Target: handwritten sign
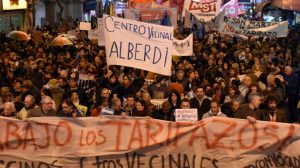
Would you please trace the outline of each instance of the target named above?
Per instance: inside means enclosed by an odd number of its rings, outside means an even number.
[[[227,16],[222,16],[220,21],[219,28],[219,32],[223,34],[242,35],[247,36],[268,37],[286,37],[288,33],[288,23],[287,21],[279,22],[274,22],[254,21],[246,20],[242,18],[234,18]]]
[[[91,29],[91,23],[85,22],[80,22],[79,29],[82,30],[86,30],[87,31]]]
[[[175,117],[177,122],[196,122],[198,120],[198,116],[197,109],[176,109],[175,112]]]
[[[172,27],[157,25],[146,23],[125,19],[105,15],[103,20],[104,22],[105,48],[106,48],[107,62],[108,65],[119,65],[137,68],[161,74],[170,76],[171,74],[172,49],[173,37],[173,32],[174,28]]]
[[[195,16],[198,20],[206,22],[210,21],[216,16],[220,13],[220,8],[222,1],[223,0],[209,0],[205,2],[197,2],[190,0],[185,0],[184,5],[183,16],[185,16],[185,10],[187,10]]]
[[[300,143],[300,125],[269,122],[258,122],[254,125],[245,120],[212,117],[195,123],[169,122],[152,119],[130,118],[125,119],[121,117],[109,116],[104,116],[100,118],[96,117],[84,118],[69,118],[45,117],[31,118],[26,122],[10,118],[0,117],[0,167],[23,167],[78,168],[117,167],[201,167],[242,168],[264,167],[286,167],[300,167],[300,150],[298,150]]]
[[[182,40],[180,40],[174,39],[173,42],[173,55],[180,56],[192,56],[193,54],[193,34],[190,34],[188,37]]]

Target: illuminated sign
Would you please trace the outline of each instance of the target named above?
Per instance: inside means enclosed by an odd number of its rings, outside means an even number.
[[[2,0],[3,10],[14,10],[21,9],[25,9],[27,8],[27,4],[26,0]]]

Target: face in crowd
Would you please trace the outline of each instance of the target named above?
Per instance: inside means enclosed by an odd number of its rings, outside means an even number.
[[[53,102],[49,99],[46,99],[42,101],[42,108],[44,112],[50,112],[51,111],[53,106]]]
[[[183,100],[181,103],[181,109],[189,109],[190,107],[190,102],[188,101]]]
[[[203,88],[197,88],[196,91],[196,96],[198,99],[202,99],[204,97],[205,93]]]
[[[211,102],[211,111],[213,115],[217,115],[219,112],[219,106],[217,102]]]
[[[134,107],[135,106],[135,102],[134,97],[128,97],[127,100],[127,105],[130,107]]]

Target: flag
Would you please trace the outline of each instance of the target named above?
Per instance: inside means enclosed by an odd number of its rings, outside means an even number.
[[[98,3],[97,8],[98,6],[98,17],[101,18],[103,17],[103,5],[102,0],[98,0],[97,3]]]
[[[199,29],[197,29],[197,38],[198,40],[202,40],[204,38],[205,34],[205,22],[200,22]]]
[[[172,26],[169,15],[168,14],[167,9],[164,14],[163,18],[161,22],[161,25],[168,26]]]
[[[198,26],[197,23],[197,19],[195,17],[191,17],[193,18],[193,22],[191,30],[191,33],[193,33],[193,36],[196,37],[197,37],[197,30]]]
[[[225,14],[228,16],[233,17],[237,17],[238,15],[238,0],[231,0],[225,4],[221,7],[221,11],[225,11]]]
[[[114,16],[115,14],[115,6],[113,2],[110,2],[110,11],[109,15]]]
[[[108,0],[106,0],[104,7],[104,13],[108,15],[110,15],[110,1]]]

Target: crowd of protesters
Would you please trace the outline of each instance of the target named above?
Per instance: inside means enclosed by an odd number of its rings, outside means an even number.
[[[229,117],[254,120],[260,120],[278,122],[299,122],[299,81],[297,73],[300,60],[300,37],[296,30],[291,30],[287,38],[250,38],[246,40],[239,37],[225,36],[209,30],[203,38],[194,40],[194,56],[186,57],[174,57],[172,64],[172,76],[164,76],[143,70],[119,66],[107,66],[105,49],[94,42],[79,36],[76,44],[70,46],[56,47],[49,46],[50,41],[59,34],[48,25],[41,29],[35,29],[43,34],[42,43],[37,43],[32,40],[26,42],[8,39],[3,32],[0,38],[0,89],[0,100],[1,116],[10,117],[25,120],[31,117],[50,116],[75,117],[101,116],[113,111],[114,115],[148,117],[171,121],[175,121],[175,110],[183,108],[197,108],[199,120],[214,116]],[[165,99],[161,106],[155,105],[150,101],[154,99]],[[188,36],[190,30],[185,30],[184,34],[176,34],[177,38],[182,39]]]

